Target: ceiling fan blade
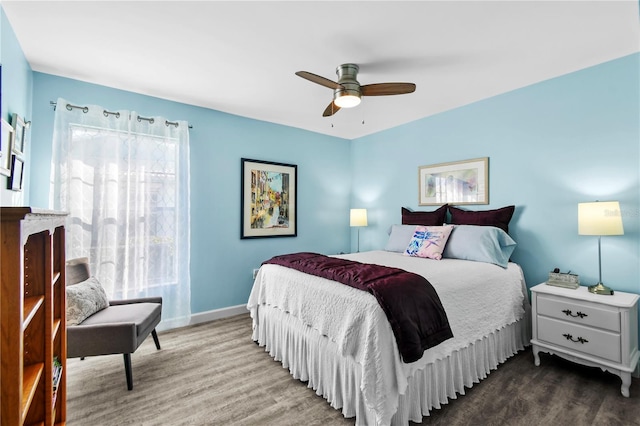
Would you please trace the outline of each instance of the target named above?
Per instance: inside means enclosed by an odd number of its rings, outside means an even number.
[[[361,92],[362,96],[377,96],[390,95],[405,94],[414,92],[416,88],[416,85],[412,83],[380,83],[376,84],[370,84],[361,86]]]
[[[326,117],[334,115],[336,112],[340,110],[340,107],[338,106],[332,101],[323,112],[323,117]]]
[[[299,71],[295,73],[298,76],[313,82],[332,89],[339,89],[343,86],[338,83],[318,75],[309,72],[303,71]]]

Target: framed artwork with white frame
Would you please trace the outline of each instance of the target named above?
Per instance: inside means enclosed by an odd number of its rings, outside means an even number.
[[[488,157],[424,166],[420,166],[418,171],[419,187],[419,205],[434,205],[453,204],[457,205],[470,204],[489,204]]]
[[[9,176],[11,175],[11,149],[10,147],[12,142],[13,136],[14,131],[12,126],[8,122],[1,118],[1,126],[0,149],[0,175]]]
[[[12,143],[11,146],[11,151],[15,154],[20,156],[23,155],[25,149],[26,135],[26,127],[24,121],[18,114],[14,113],[12,116],[12,126],[14,130]]]

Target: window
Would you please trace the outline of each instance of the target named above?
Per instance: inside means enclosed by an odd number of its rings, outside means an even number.
[[[69,212],[69,225],[67,229],[67,258],[88,257],[92,271],[102,283],[111,299],[126,299],[149,296],[163,296],[163,318],[178,325],[185,324],[190,314],[189,267],[188,125],[185,121],[165,126],[165,119],[136,119],[137,115],[132,112],[104,113],[100,107],[87,107],[88,111],[78,108],[56,108],[56,125],[52,171],[52,206]],[[63,99],[57,105],[66,105]]]

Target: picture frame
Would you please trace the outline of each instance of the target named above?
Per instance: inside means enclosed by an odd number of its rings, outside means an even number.
[[[9,176],[11,175],[11,145],[14,131],[12,126],[8,122],[1,118],[1,126],[0,149],[0,175]]]
[[[489,194],[488,157],[484,157],[467,160],[421,166],[418,169],[419,206],[451,204],[459,205],[472,204],[489,204]]]
[[[297,237],[297,165],[251,159],[241,158],[241,239],[273,237]]]
[[[11,124],[14,130],[13,139],[12,138],[11,149],[12,153],[21,156],[23,155],[25,149],[26,137],[26,126],[24,121],[18,114],[14,113],[12,116],[12,120]]]
[[[8,189],[15,191],[21,191],[23,186],[24,164],[24,160],[14,154],[12,155],[11,170],[11,176],[9,180]]]

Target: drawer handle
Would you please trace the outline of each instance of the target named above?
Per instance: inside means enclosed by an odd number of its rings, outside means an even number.
[[[574,315],[571,310],[566,309],[561,312],[565,313],[568,316],[574,317],[578,317],[583,318],[588,316],[588,315],[579,311]]]
[[[587,343],[588,341],[588,340],[581,337],[579,337],[576,339],[574,339],[572,335],[567,333],[562,335],[568,340],[570,340],[577,343],[578,342],[582,344]]]

